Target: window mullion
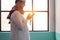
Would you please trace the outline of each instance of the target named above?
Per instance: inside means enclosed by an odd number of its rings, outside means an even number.
[[[33,28],[33,16],[32,19],[32,31],[34,31]],[[33,13],[33,0],[32,1],[32,15]]]
[[[1,30],[1,0],[0,1],[0,32]]]

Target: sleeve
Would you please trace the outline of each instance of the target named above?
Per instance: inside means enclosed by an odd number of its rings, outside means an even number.
[[[21,16],[19,13],[20,12],[14,11],[16,12],[12,13],[11,17],[11,21],[15,24],[13,25],[16,25],[17,28],[21,30],[22,30],[22,27],[24,27],[22,23]]]

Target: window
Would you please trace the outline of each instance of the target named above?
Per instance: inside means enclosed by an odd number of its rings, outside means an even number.
[[[31,14],[34,13],[35,14],[32,19],[32,20],[27,22],[28,27],[30,31],[48,31],[49,30],[48,26],[49,28],[49,1],[47,0],[26,0],[26,4],[24,8],[25,13],[24,14],[25,19],[30,12]],[[8,24],[9,20],[6,18],[9,13],[9,12],[15,4],[15,0],[1,0],[1,31],[10,31],[11,29],[10,24]]]

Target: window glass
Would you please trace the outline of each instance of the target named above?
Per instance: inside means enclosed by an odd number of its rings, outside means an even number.
[[[47,12],[47,2],[48,4],[47,0],[33,0],[33,10],[36,10],[40,11],[38,10],[42,11],[46,10]]]
[[[7,20],[7,17],[9,13],[10,12],[1,12],[1,31],[10,31],[10,24],[8,24],[9,20],[8,18]]]
[[[34,19],[33,23],[34,21],[34,26],[33,24],[34,28],[33,26],[34,30],[35,31],[41,30],[39,31],[43,30],[47,30],[48,29],[47,26],[48,22],[47,17],[48,17],[47,12],[35,12]]]

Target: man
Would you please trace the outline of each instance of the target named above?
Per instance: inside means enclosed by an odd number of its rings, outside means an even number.
[[[24,17],[23,14],[24,16],[24,12],[23,8],[25,5],[25,0],[16,0],[15,2],[15,6],[13,8],[10,12],[10,13],[7,18],[10,19],[11,29],[11,40],[30,40],[30,36],[29,31],[27,27],[27,22]]]

